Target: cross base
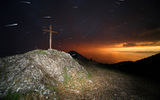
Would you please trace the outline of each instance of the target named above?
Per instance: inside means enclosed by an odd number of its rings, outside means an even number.
[[[48,50],[50,51],[54,49],[50,48]]]

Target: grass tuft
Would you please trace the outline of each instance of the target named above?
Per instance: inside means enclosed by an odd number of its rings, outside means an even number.
[[[71,79],[72,78],[68,75],[67,71],[67,68],[65,66],[64,68],[64,80],[63,84],[66,86]]]
[[[46,51],[44,50],[39,50],[35,52],[38,54],[46,54]]]

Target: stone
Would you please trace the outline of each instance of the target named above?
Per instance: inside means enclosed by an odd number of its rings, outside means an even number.
[[[127,94],[127,93],[123,91],[124,92],[121,92],[122,97],[123,96],[126,96]]]
[[[5,96],[10,89],[14,92],[26,93],[30,91],[35,91],[41,94],[45,94],[45,95],[51,92],[47,88],[47,86],[56,86],[57,83],[63,83],[66,79],[65,75],[71,76],[72,73],[75,73],[75,75],[79,75],[79,77],[83,77],[83,78],[87,77],[88,73],[87,72],[79,63],[70,56],[70,54],[52,49],[53,50],[36,50],[28,52],[27,53],[3,58],[0,58],[0,97],[1,97]]]

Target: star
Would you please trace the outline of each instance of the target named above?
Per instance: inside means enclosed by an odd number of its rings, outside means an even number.
[[[28,1],[20,1],[22,3],[31,5],[30,4],[32,3]]]
[[[121,5],[121,2],[114,2],[118,5]]]
[[[120,2],[124,2],[126,0],[119,0]]]
[[[77,6],[73,6],[74,9],[80,8]]]
[[[4,26],[6,27],[10,27],[17,26],[19,24],[17,23],[12,23],[14,24],[8,24]]]
[[[50,16],[45,16],[42,18],[49,19],[53,17]]]

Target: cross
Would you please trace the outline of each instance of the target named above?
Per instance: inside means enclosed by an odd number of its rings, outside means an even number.
[[[53,33],[58,34],[58,32],[52,30],[52,24],[51,26],[50,24],[49,29],[45,29],[42,31],[47,32],[51,33],[50,34],[49,41],[49,50],[52,50],[52,35]]]

